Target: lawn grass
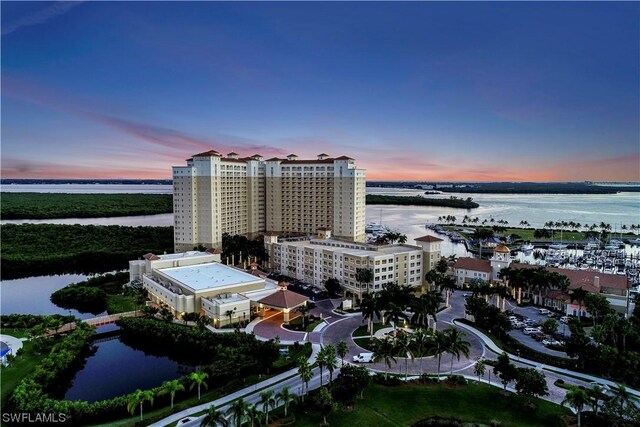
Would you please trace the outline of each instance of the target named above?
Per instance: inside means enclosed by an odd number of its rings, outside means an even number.
[[[27,340],[23,344],[22,355],[18,357],[7,367],[3,367],[1,371],[0,392],[0,405],[4,408],[13,390],[21,380],[33,371],[41,357],[33,352],[33,344]],[[16,336],[7,329],[3,329],[1,333]]]
[[[366,324],[364,325],[359,327],[352,333],[352,337],[354,338],[363,337],[367,337],[371,334],[367,331],[367,326]],[[373,334],[379,330],[382,329],[392,327],[390,324],[377,323],[373,323]]]
[[[0,328],[0,334],[12,336],[16,338],[29,338],[30,334],[30,329],[26,328]]]
[[[135,297],[130,295],[110,294],[107,297],[107,310],[108,314],[112,314],[130,312],[136,310]]]
[[[565,426],[560,416],[571,414],[568,409],[540,399],[534,399],[535,409],[528,408],[523,398],[513,394],[505,395],[497,388],[482,384],[470,384],[466,386],[422,385],[412,384],[390,387],[373,384],[365,392],[365,400],[357,400],[352,411],[348,413],[339,408],[328,415],[327,420],[332,427],[371,426],[383,427],[388,426],[410,426],[422,419],[438,416],[446,418],[453,418],[466,422],[475,422],[488,424],[492,421],[499,421],[502,426],[534,427],[541,426],[549,427],[556,426]],[[297,413],[294,426],[317,426],[322,420],[321,414],[316,411],[306,413]]]

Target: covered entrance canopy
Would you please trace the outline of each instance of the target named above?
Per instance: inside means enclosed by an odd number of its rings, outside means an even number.
[[[269,307],[278,310],[282,310],[284,315],[284,321],[289,322],[289,315],[290,311],[305,304],[308,300],[308,298],[300,294],[290,291],[285,288],[281,288],[281,289],[257,301],[260,305],[260,309],[264,311],[265,307]]]

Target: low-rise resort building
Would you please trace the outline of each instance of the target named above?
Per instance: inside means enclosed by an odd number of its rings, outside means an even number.
[[[147,254],[140,260],[130,261],[130,280],[133,285],[142,286],[148,293],[152,303],[167,306],[176,317],[180,318],[187,313],[197,313],[210,317],[215,328],[239,322],[249,321],[254,315],[263,316],[268,308],[284,311],[285,321],[289,321],[289,312],[306,303],[308,298],[288,290],[285,283],[279,284],[258,273],[253,265],[250,273],[221,263],[219,250],[204,252],[195,251],[163,255]]]

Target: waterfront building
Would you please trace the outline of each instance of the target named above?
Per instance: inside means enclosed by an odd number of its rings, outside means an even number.
[[[428,251],[436,249],[439,258],[439,246],[431,246],[430,241],[424,238],[415,239],[420,245],[395,244],[383,245],[366,244],[333,239],[329,230],[322,229],[315,238],[291,238],[279,239],[275,233],[265,234],[265,246],[268,253],[270,266],[273,271],[322,288],[327,280],[332,278],[337,279],[346,290],[346,296],[361,297],[363,293],[380,291],[383,285],[389,282],[394,282],[422,290],[425,283],[425,274],[429,267],[432,253]],[[356,276],[358,269],[370,269],[373,274],[373,281],[369,283],[358,283]]]
[[[424,269],[425,273],[435,268],[437,263],[441,258],[441,242],[444,240],[430,235],[426,235],[415,239],[416,244],[420,245],[425,253],[424,260]]]
[[[202,252],[190,250],[190,252],[161,255],[147,254],[141,260],[129,261],[131,284],[140,284],[147,292],[152,303],[167,306],[176,317],[180,318],[186,313],[197,313],[210,317],[215,328],[242,321],[248,321],[255,315],[264,316],[266,309],[283,310],[285,321],[289,321],[289,312],[306,303],[307,298],[286,289],[286,284],[279,284],[265,278],[254,269],[249,273],[220,263],[219,251]]]
[[[281,234],[313,234],[320,228],[329,228],[337,238],[354,241],[365,241],[365,171],[356,167],[354,159],[344,156],[333,158],[322,152],[315,160],[299,159],[294,153],[284,158],[273,158],[265,160],[259,154],[241,158],[234,152],[225,156],[211,149],[187,159],[187,166],[173,166],[174,220],[174,245],[176,251],[190,250],[199,245],[207,247],[220,247],[223,233],[253,237],[260,233],[269,232]]]
[[[588,292],[603,294],[609,302],[612,309],[621,314],[625,315],[628,311],[630,283],[626,276],[607,274],[595,271],[576,270],[557,268],[545,268],[551,272],[556,272],[567,277],[570,283],[567,292],[563,292],[557,289],[545,289],[540,294],[533,292],[528,295],[534,304],[551,308],[562,312],[569,316],[588,316],[586,308],[577,303],[572,301],[568,295],[569,291],[581,288]],[[487,282],[495,282],[499,280],[498,274],[505,266],[514,269],[535,268],[539,266],[529,264],[515,263],[511,261],[509,248],[501,242],[494,250],[493,256],[490,260],[465,257],[458,258],[453,266],[453,272],[458,288],[465,288],[470,284],[472,279],[481,279]]]

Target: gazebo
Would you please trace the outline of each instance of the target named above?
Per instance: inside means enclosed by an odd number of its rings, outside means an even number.
[[[278,310],[282,310],[284,317],[284,322],[288,324],[290,312],[296,308],[306,304],[309,299],[303,295],[288,290],[285,283],[284,285],[281,284],[280,289],[277,291],[257,301],[263,314],[266,307],[272,308]]]

